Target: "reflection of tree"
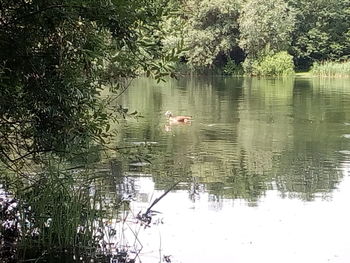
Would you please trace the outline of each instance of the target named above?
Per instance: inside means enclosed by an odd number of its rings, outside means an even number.
[[[314,154],[309,157],[307,153],[297,155],[295,152],[285,152],[282,157],[278,165],[278,175],[275,180],[277,189],[281,192],[282,196],[288,196],[297,197],[309,201],[313,200],[317,193],[326,193],[336,188],[341,175],[337,169],[338,160],[327,160],[326,152],[321,155]]]
[[[178,180],[188,182],[177,187],[188,187],[189,191],[194,187],[192,178],[196,178],[196,184],[205,186],[198,191],[207,191],[217,199],[228,198],[241,198],[249,201],[253,204],[270,188],[275,187],[285,195],[299,197],[309,201],[317,193],[331,191],[339,180],[336,168],[340,158],[334,153],[347,147],[341,134],[346,132],[344,126],[349,114],[346,103],[350,98],[346,98],[345,84],[335,81],[331,83],[335,90],[330,87],[330,83],[306,79],[266,79],[248,78],[244,79],[204,78],[188,78],[177,81],[170,81],[165,87],[155,86],[147,80],[139,80],[143,89],[131,89],[124,102],[131,107],[147,113],[143,119],[136,123],[129,123],[124,140],[148,140],[159,142],[149,155],[152,164],[150,170],[154,177],[157,188],[163,188]],[[169,131],[164,130],[165,120],[163,114],[168,109],[179,114],[189,114],[195,118],[191,126],[175,126]],[[157,94],[157,98],[161,103],[149,105],[148,101],[153,101],[155,97],[152,92]]]
[[[293,96],[293,133],[294,137],[289,146],[280,156],[279,160],[274,163],[280,176],[276,178],[277,189],[284,195],[296,195],[292,193],[297,193],[298,197],[307,200],[312,200],[317,193],[326,193],[336,188],[341,176],[337,168],[341,160],[338,153],[344,146],[344,139],[341,134],[345,128],[344,123],[349,116],[350,112],[345,110],[349,100],[348,95],[343,92],[342,81],[333,80],[332,83],[302,80],[296,83]],[[330,96],[335,90],[337,95]],[[332,85],[327,87],[325,84]]]
[[[247,158],[248,156],[244,150],[242,150],[238,160],[232,164],[232,168],[228,171],[228,175],[222,178],[217,182],[208,183],[207,188],[210,192],[222,198],[226,198],[235,199],[237,198],[246,200],[253,204],[263,195],[267,188],[267,183],[266,185],[267,177],[263,174],[259,174],[249,171],[247,164]]]

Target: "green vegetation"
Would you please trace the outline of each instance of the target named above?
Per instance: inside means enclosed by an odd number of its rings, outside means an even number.
[[[27,258],[40,258],[64,251],[68,254],[74,253],[77,248],[80,252],[79,257],[83,255],[90,256],[95,253],[104,236],[103,228],[104,220],[117,219],[121,211],[126,208],[125,203],[120,201],[119,193],[110,191],[107,193],[104,188],[109,176],[105,174],[98,174],[95,170],[79,169],[64,169],[65,165],[52,160],[40,173],[33,174],[20,180],[11,173],[6,176],[2,174],[1,181],[6,181],[8,191],[17,199],[12,199],[15,205],[12,209],[7,209],[5,201],[0,203],[0,210],[1,220],[11,220],[13,225],[10,232],[5,223],[0,226],[0,238],[11,238],[15,244],[16,255],[10,255],[15,261]],[[6,263],[10,258],[1,248],[0,252]],[[114,200],[113,202],[106,200]]]
[[[93,236],[96,230],[94,224],[98,218],[102,217],[101,196],[97,193],[90,196],[89,190],[97,181],[97,179],[90,179],[91,176],[85,171],[79,173],[65,172],[60,169],[49,167],[43,173],[38,175],[36,183],[30,183],[14,190],[18,198],[22,201],[19,208],[23,236],[27,237],[20,242],[20,246],[23,251],[39,247],[45,250],[65,249],[69,249],[80,246],[95,246]]]
[[[239,5],[237,0],[220,0],[216,1],[204,0],[190,0],[182,7],[186,17],[184,41],[189,51],[184,54],[189,64],[194,67],[211,67],[216,63],[220,64],[220,60],[223,56],[227,56],[232,49],[237,45],[237,40],[239,36],[238,24],[239,10]]]
[[[264,76],[284,76],[294,74],[294,68],[293,59],[291,55],[284,51],[272,55],[268,55],[264,57],[262,57],[260,61],[256,60],[252,63],[251,67],[252,67],[251,71],[253,75]]]
[[[325,61],[327,62],[318,63],[314,63],[311,72],[315,75],[331,77],[335,76],[336,77],[350,76],[350,63],[349,61],[343,62],[339,62]]]
[[[22,217],[19,226],[24,232],[14,243],[25,244],[38,251],[48,248],[65,248],[78,245],[83,248],[89,242],[93,242],[91,224],[99,217],[95,212],[94,199],[90,197],[86,181],[77,179],[57,165],[64,162],[69,170],[78,165],[81,176],[88,180],[87,171],[92,165],[90,152],[95,151],[93,158],[99,161],[99,151],[104,149],[112,135],[111,124],[128,116],[134,116],[137,112],[129,112],[120,105],[115,104],[115,99],[124,92],[131,80],[142,72],[159,80],[163,77],[173,74],[169,65],[179,54],[179,45],[165,53],[159,46],[163,34],[155,35],[163,18],[167,16],[167,11],[161,1],[122,1],[118,0],[106,1],[65,0],[45,1],[41,0],[19,1],[1,1],[0,8],[0,156],[1,168],[5,167],[13,172],[5,179],[6,191],[10,191],[21,208]],[[84,242],[77,238],[77,225],[90,232],[84,233]],[[101,92],[108,88],[111,95],[106,98]],[[51,170],[52,165],[60,168],[55,171]],[[30,208],[24,217],[25,210],[22,206]],[[7,229],[1,229],[1,236]]]
[[[349,75],[349,63],[335,63],[330,61],[348,61],[350,52],[350,1],[298,0],[185,0],[127,0],[96,1],[92,0],[25,0],[21,1],[5,0],[0,3],[0,166],[12,170],[11,179],[13,184],[8,187],[18,199],[35,210],[28,219],[40,230],[40,234],[47,233],[50,239],[41,235],[35,243],[39,248],[51,243],[55,247],[74,246],[77,234],[74,229],[93,213],[93,202],[77,180],[62,170],[52,171],[49,159],[72,167],[78,160],[83,172],[91,167],[91,156],[85,153],[94,151],[93,159],[99,160],[101,151],[106,149],[110,140],[115,133],[113,122],[118,122],[128,116],[135,116],[138,112],[130,112],[115,102],[128,87],[133,79],[142,74],[160,81],[165,77],[175,77],[174,69],[180,69],[181,73],[214,71],[230,75],[242,74],[275,76],[292,74],[295,63],[296,69],[308,69],[313,65],[314,74],[337,76]],[[56,230],[59,223],[71,217],[77,219],[68,223],[59,235]],[[48,218],[52,218],[52,228],[44,230]],[[53,206],[59,201],[66,206]]]
[[[233,60],[229,59],[223,68],[223,73],[226,75],[230,75],[232,76],[239,75],[237,76],[245,74],[244,73],[244,71],[241,65],[242,64],[236,64]]]
[[[314,62],[320,62],[326,60],[345,60],[349,58],[350,42],[349,26],[350,20],[349,11],[350,13],[350,2],[347,0],[338,1],[334,0],[325,1],[321,0],[316,1],[300,0],[290,0],[289,3],[294,9],[296,13],[296,22],[293,34],[290,51],[294,58],[296,67],[300,69],[309,69]]]
[[[325,60],[347,60],[350,48],[349,19],[350,1],[327,1],[319,0],[310,2],[305,0],[250,0],[246,1],[232,0],[199,1],[195,0],[181,1],[174,0],[168,5],[174,15],[163,19],[162,28],[166,35],[162,43],[165,50],[175,46],[179,42],[184,41],[184,51],[181,55],[181,63],[188,65],[189,70],[203,73],[214,69],[214,72],[223,72],[227,74],[227,69],[222,69],[227,65],[232,65],[231,60],[238,65],[242,63],[245,74],[254,75],[252,64],[261,62],[265,57],[284,51],[292,56],[296,70],[309,70],[313,63],[321,62]],[[280,74],[271,69],[268,73]]]
[[[167,63],[175,58],[178,50],[172,49],[170,54],[165,54],[160,51],[158,46],[161,36],[154,37],[151,33],[152,29],[157,28],[161,17],[165,14],[160,4],[155,6],[153,1],[106,1],[106,3],[91,1],[58,1],[50,2],[38,0],[34,1],[6,1],[1,4],[0,47],[0,160],[12,169],[21,168],[20,161],[30,158],[37,163],[48,151],[60,156],[76,155],[84,152],[96,143],[103,143],[107,139],[111,120],[125,117],[128,112],[121,107],[115,107],[112,113],[108,113],[111,98],[102,98],[101,92],[107,85],[117,97],[127,87],[128,81],[142,71],[159,79],[172,73]]]
[[[243,67],[246,74],[257,75],[279,75],[290,74],[294,67],[290,65],[288,54],[284,53],[275,54],[287,50],[290,45],[291,35],[294,26],[295,14],[288,8],[288,4],[282,0],[271,0],[267,1],[251,0],[246,2],[242,9],[241,17],[239,21],[241,34],[240,35],[240,47],[246,52],[246,58],[243,64]]]

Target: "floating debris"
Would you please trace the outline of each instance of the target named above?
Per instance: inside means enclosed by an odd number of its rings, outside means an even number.
[[[154,206],[164,197],[173,189],[176,188],[174,187],[180,183],[180,182],[181,181],[177,182],[160,196],[161,197],[156,198],[146,211],[146,212],[141,214],[141,211],[138,213],[136,217],[140,222],[145,223],[145,227],[149,227],[152,221],[152,215],[153,217],[156,213],[160,213],[151,209]]]
[[[163,261],[169,263],[171,263],[171,258],[170,260],[171,255],[164,255],[163,257]]]

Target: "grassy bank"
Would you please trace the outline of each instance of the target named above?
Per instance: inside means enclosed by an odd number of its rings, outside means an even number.
[[[324,62],[318,63],[314,63],[313,68],[312,66],[311,73],[314,75],[329,77],[350,77],[350,61],[341,62],[337,62],[328,61]]]

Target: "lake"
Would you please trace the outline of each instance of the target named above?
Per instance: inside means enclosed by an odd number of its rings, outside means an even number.
[[[201,77],[187,77],[160,83],[147,79],[136,79],[120,99],[119,103],[128,108],[129,112],[137,110],[142,118],[130,119],[125,123],[120,124],[121,129],[115,139],[115,144],[126,149],[141,145],[140,158],[114,162],[124,167],[122,189],[131,200],[131,212],[145,211],[154,200],[177,183],[174,188],[152,208],[159,212],[153,219],[154,224],[147,228],[128,225],[127,229],[137,228],[124,236],[126,244],[139,251],[138,260],[144,262],[159,262],[163,260],[174,262],[236,262],[241,263],[272,262],[350,262],[350,215],[347,209],[350,198],[350,79],[323,79],[298,76],[284,79]],[[175,115],[192,115],[192,122],[185,124],[170,124],[163,113],[169,110]]]

